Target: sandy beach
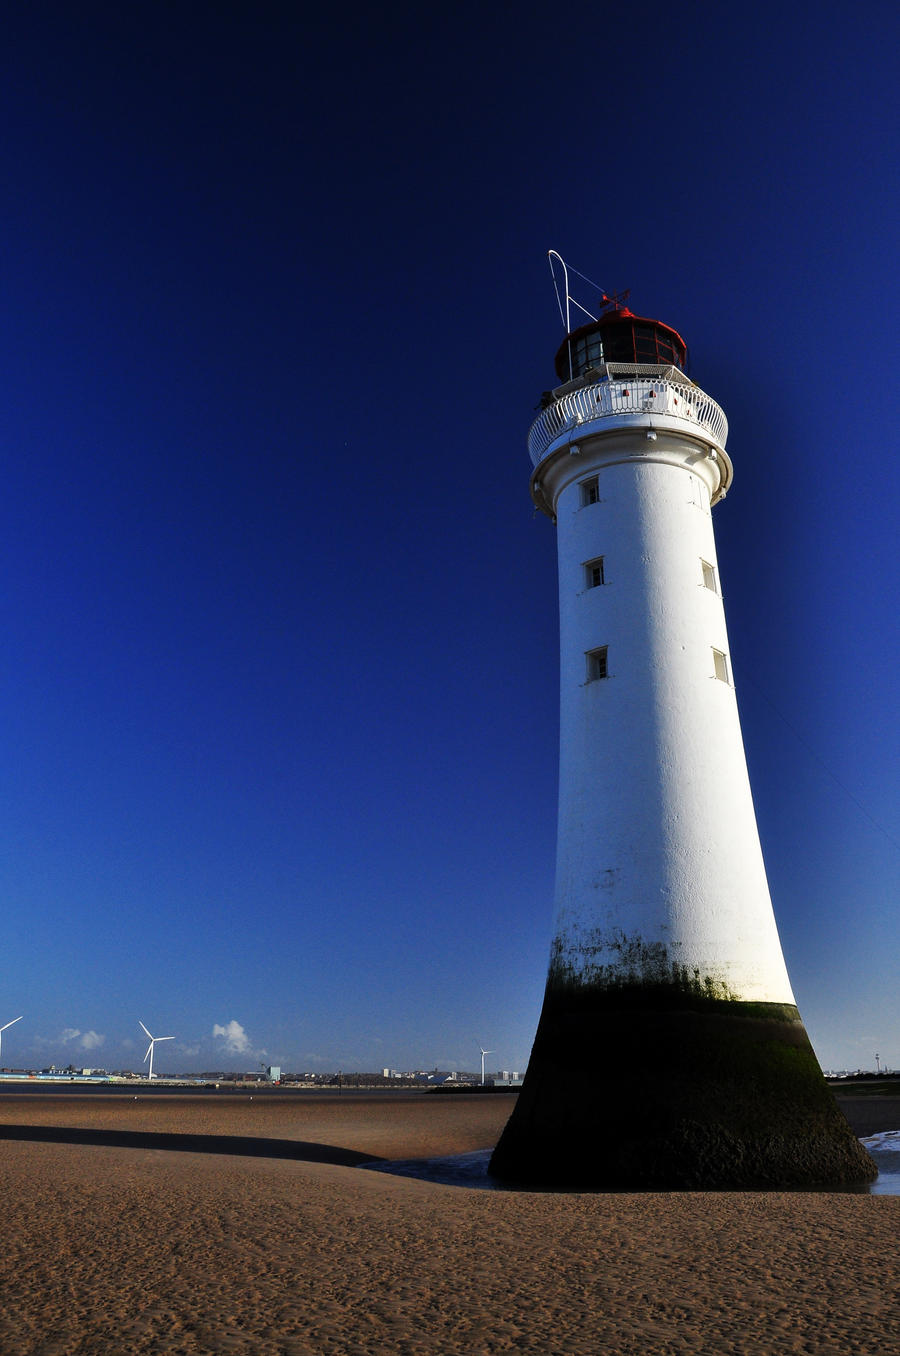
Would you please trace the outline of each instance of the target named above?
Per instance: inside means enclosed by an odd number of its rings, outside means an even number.
[[[278,1097],[101,1096],[3,1096],[0,1100],[0,1170],[4,1215],[0,1353],[57,1356],[92,1353],[240,1354],[525,1352],[649,1354],[900,1353],[897,1246],[900,1198],[886,1196],[766,1193],[599,1195],[473,1191],[366,1170],[360,1161],[455,1154],[493,1146],[511,1107],[511,1096]],[[900,1100],[862,1097],[841,1102],[859,1135],[900,1128]]]

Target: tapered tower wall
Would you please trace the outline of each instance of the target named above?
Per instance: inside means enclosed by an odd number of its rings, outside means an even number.
[[[561,723],[556,915],[551,982],[618,983],[625,979],[669,978],[675,968],[697,976],[710,990],[754,1001],[794,1003],[774,920],[752,802],[733,683],[710,508],[719,473],[706,445],[666,433],[649,442],[644,427],[581,441],[578,454],[562,462],[554,479],[559,555],[561,670]],[[607,677],[591,679],[591,654],[606,646]],[[602,583],[592,584],[592,561],[602,561]],[[587,496],[596,481],[596,503]]]

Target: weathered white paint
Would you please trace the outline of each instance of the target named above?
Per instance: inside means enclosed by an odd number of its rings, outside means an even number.
[[[698,430],[666,428],[650,416],[598,422],[569,436],[579,451],[564,444],[543,459],[535,472],[534,500],[556,516],[558,534],[561,654],[561,730],[559,815],[554,955],[576,983],[652,977],[658,958],[721,985],[741,1000],[794,1003],[773,915],[749,784],[734,687],[715,677],[713,649],[730,656],[722,598],[703,584],[702,561],[718,566],[710,507],[732,475],[727,456]],[[586,651],[607,645],[609,677],[588,682]],[[584,564],[603,556],[606,583],[587,587]],[[600,502],[583,506],[581,484],[597,475]]]

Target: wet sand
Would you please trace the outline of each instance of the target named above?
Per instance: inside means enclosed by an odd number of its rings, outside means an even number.
[[[629,1356],[776,1353],[900,1353],[897,1246],[900,1197],[798,1193],[542,1194],[470,1191],[351,1167],[360,1157],[403,1158],[459,1153],[492,1146],[512,1105],[510,1096],[328,1097],[107,1097],[91,1096],[0,1098],[0,1171],[4,1224],[0,1263],[0,1351],[6,1356],[88,1356],[92,1353],[239,1353],[251,1356],[362,1353],[536,1352],[574,1356],[601,1351]],[[859,1134],[900,1128],[900,1099],[864,1098],[842,1102]]]

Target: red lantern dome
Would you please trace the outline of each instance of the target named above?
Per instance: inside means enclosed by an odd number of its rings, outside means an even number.
[[[561,346],[555,357],[556,371],[561,383],[579,377],[588,369],[602,363],[674,366],[683,370],[687,356],[687,346],[677,331],[661,322],[636,316],[626,307],[617,306],[594,320],[571,332]]]

